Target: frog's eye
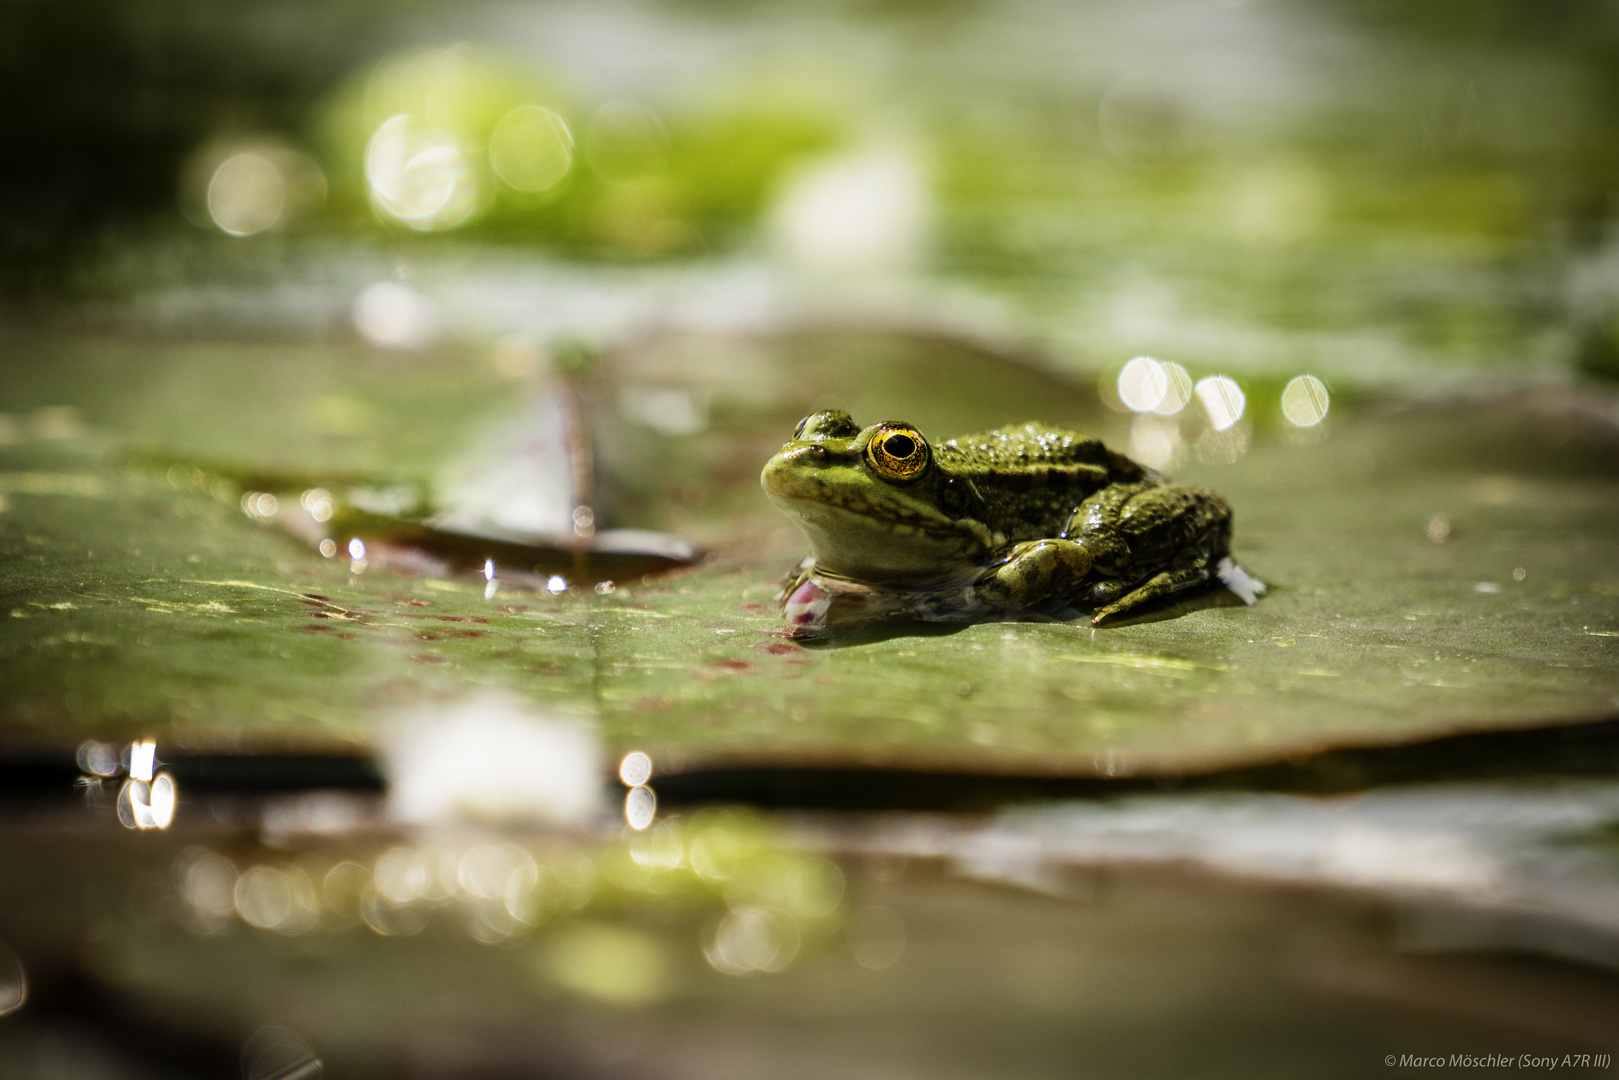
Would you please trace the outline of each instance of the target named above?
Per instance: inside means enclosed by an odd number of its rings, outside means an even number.
[[[920,475],[927,467],[930,457],[928,445],[920,432],[906,425],[884,425],[872,437],[867,445],[866,456],[872,467],[883,477],[895,480],[910,480]]]

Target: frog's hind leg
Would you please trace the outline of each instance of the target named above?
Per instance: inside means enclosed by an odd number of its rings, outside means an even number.
[[[1161,569],[1152,573],[1136,586],[1129,577],[1101,582],[1091,590],[1090,597],[1093,602],[1103,605],[1093,612],[1092,626],[1152,601],[1207,583],[1216,577],[1218,567],[1229,563],[1229,513],[1221,502],[1210,507],[1214,511],[1206,522],[1207,528],[1195,543]]]
[[[1095,611],[1091,619],[1092,626],[1098,625],[1106,619],[1116,616],[1147,603],[1207,582],[1211,577],[1207,559],[1200,555],[1158,572],[1132,591],[1127,592],[1122,598]],[[1118,589],[1106,590],[1116,595]],[[1096,599],[1106,599],[1105,593]],[[1103,593],[1100,588],[1095,592]]]
[[[1093,626],[1100,625],[1103,621],[1160,598],[1191,588],[1208,581],[1210,576],[1205,566],[1187,566],[1161,571],[1122,598],[1095,611],[1090,619]]]

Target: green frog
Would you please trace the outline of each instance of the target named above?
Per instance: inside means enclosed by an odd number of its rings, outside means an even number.
[[[911,423],[887,422],[861,428],[846,411],[828,409],[802,419],[789,442],[765,466],[760,480],[767,495],[802,529],[814,552],[787,581],[782,597],[789,622],[812,631],[835,621],[839,609],[856,617],[976,618],[1088,605],[1093,626],[1167,595],[1219,578],[1249,603],[1264,589],[1229,558],[1231,510],[1217,494],[1167,482],[1162,476],[1087,436],[1032,422],[933,444]]]

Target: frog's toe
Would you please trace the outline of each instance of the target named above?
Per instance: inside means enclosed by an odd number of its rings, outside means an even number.
[[[1251,606],[1268,591],[1265,582],[1252,575],[1228,556],[1220,560],[1216,573],[1222,584],[1246,603]]]
[[[1206,566],[1199,563],[1160,572],[1120,599],[1093,612],[1091,622],[1094,627],[1106,620],[1149,602],[1204,583],[1211,578]]]

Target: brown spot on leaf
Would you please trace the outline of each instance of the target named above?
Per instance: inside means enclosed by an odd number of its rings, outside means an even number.
[[[673,707],[674,702],[664,698],[652,697],[642,699],[635,707],[640,711],[649,712],[660,711]]]
[[[752,665],[745,661],[733,659],[719,659],[710,661],[710,664],[723,670],[732,671],[742,671],[751,670]]]
[[[763,646],[764,651],[773,655],[787,655],[803,651],[801,646],[785,641],[775,641]]]
[[[428,654],[415,654],[410,658],[415,662],[430,665],[442,665],[447,662],[444,658]]]

